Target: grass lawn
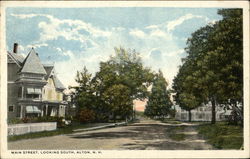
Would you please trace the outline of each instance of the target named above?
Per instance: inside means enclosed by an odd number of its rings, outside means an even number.
[[[183,122],[178,121],[174,121],[168,120],[170,121],[167,120],[165,121],[163,121],[163,123],[176,124],[181,124]]]
[[[223,122],[217,122],[217,123],[213,125],[211,124],[204,124],[199,126],[198,129],[199,134],[201,134],[206,140],[207,138],[208,143],[212,144],[215,148],[220,149],[240,149],[243,143],[243,129],[241,126],[229,125],[227,123]]]
[[[161,122],[165,123],[174,124],[180,124],[183,123],[174,119],[165,119]]]
[[[173,126],[171,127],[170,127],[167,131],[169,138],[171,138],[173,140],[177,141],[181,141],[185,139],[185,134],[181,133],[185,129],[184,126]]]
[[[185,134],[170,134],[169,137],[173,140],[177,141],[181,141],[185,139]]]

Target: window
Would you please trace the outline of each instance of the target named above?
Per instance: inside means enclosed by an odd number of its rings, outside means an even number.
[[[9,112],[14,112],[14,106],[9,106],[8,109]]]
[[[35,99],[39,99],[41,94],[42,94],[41,89],[42,88],[33,88],[29,87],[31,88],[27,88],[27,92],[26,97],[29,98]]]
[[[27,88],[27,94],[41,94],[41,89],[39,88]]]
[[[42,93],[41,90],[42,89],[36,88],[34,90],[35,94],[41,94]]]

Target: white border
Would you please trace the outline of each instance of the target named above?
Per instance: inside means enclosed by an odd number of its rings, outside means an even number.
[[[0,32],[1,42],[0,53],[1,71],[0,81],[1,97],[1,115],[0,113],[1,121],[1,157],[4,158],[209,158],[213,157],[216,158],[250,158],[249,141],[249,71],[249,2],[245,1],[185,1],[147,1],[73,1],[63,1],[65,2],[51,1],[5,1],[1,3],[1,34]],[[163,150],[144,150],[140,151],[134,150],[124,150],[120,151],[112,150],[102,150],[102,154],[98,155],[61,155],[63,154],[57,155],[24,155],[25,154],[17,155],[12,155],[7,149],[7,138],[6,140],[7,132],[7,106],[7,61],[6,52],[5,29],[5,9],[8,7],[37,7],[60,8],[69,8],[92,7],[184,7],[199,8],[203,7],[206,8],[220,7],[231,8],[243,8],[243,12],[244,20],[243,24],[244,56],[244,150],[191,150]],[[42,153],[42,150],[38,151]]]

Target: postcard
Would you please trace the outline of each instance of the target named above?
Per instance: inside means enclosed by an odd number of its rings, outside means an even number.
[[[1,1],[1,141],[1,158],[249,158],[249,12],[249,2],[243,1],[95,1]]]

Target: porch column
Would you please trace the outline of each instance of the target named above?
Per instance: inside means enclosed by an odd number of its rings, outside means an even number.
[[[23,105],[20,105],[20,118],[23,118]]]
[[[63,106],[64,110],[63,111],[63,115],[65,118],[66,114],[66,106]],[[67,115],[68,115],[68,114],[67,113]]]
[[[24,86],[22,84],[22,92],[21,97],[23,100],[24,96]]]
[[[46,104],[46,114],[44,115],[48,116],[48,104]]]
[[[43,118],[44,114],[44,105],[42,105],[41,108],[41,115]]]

